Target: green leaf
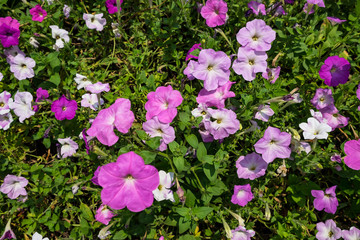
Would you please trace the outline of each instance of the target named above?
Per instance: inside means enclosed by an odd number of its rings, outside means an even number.
[[[81,202],[80,209],[82,213],[81,214],[85,219],[89,221],[93,221],[94,219],[93,214],[91,210],[86,204],[82,203]]]
[[[114,235],[113,239],[117,239],[122,240],[120,239],[125,239],[129,236],[128,235],[124,230],[122,230],[118,232]]]
[[[146,144],[150,147],[155,150],[156,149],[160,146],[160,141],[161,137],[155,137],[153,138],[152,138],[147,141],[146,140]]]
[[[142,151],[138,154],[144,159],[145,164],[149,164],[154,161],[157,155],[158,154],[153,152],[147,151]]]
[[[211,182],[216,180],[217,176],[217,173],[214,166],[206,163],[203,168],[204,170],[204,172],[207,177]]]
[[[185,161],[183,157],[174,157],[173,160],[175,167],[179,170],[177,171],[182,172],[184,168]]]
[[[198,141],[197,137],[193,134],[189,135],[188,135],[184,138],[186,138],[186,140],[190,145],[191,146],[196,149],[198,146]]]
[[[190,209],[188,208],[176,208],[175,211],[180,215],[184,217],[188,215],[190,211]]]
[[[197,157],[201,162],[204,156],[205,157],[207,155],[207,151],[203,142],[199,143],[196,154],[197,154]]]
[[[50,149],[51,143],[51,142],[49,138],[44,138],[43,141],[44,146],[48,149],[49,147]]]
[[[180,217],[179,222],[179,233],[181,234],[188,230],[190,227],[191,222],[190,221],[185,219],[184,217]]]
[[[210,213],[213,211],[213,208],[209,207],[197,207],[199,208],[194,208],[193,210],[193,214],[197,216],[199,219],[203,219],[204,218]]]
[[[176,153],[180,150],[179,148],[179,144],[175,141],[171,142],[168,144],[168,145],[171,152],[175,154]]]
[[[48,54],[46,58],[47,62],[49,63],[51,68],[52,68],[54,72],[59,72],[61,64],[60,60],[58,58],[59,52],[52,52]]]
[[[50,81],[52,83],[53,83],[57,86],[59,85],[61,81],[59,73],[55,73],[54,75],[50,76],[49,82]]]
[[[141,140],[145,140],[148,139],[148,136],[145,131],[141,130],[136,130],[136,133]]]

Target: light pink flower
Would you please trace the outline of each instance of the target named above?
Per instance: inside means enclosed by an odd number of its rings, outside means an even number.
[[[220,26],[224,24],[225,24],[226,20],[227,11],[228,11],[227,3],[222,0],[207,0],[206,5],[201,8],[201,12],[202,17],[206,19],[206,23],[209,27],[213,27]]]
[[[3,183],[0,188],[0,191],[5,194],[11,199],[15,199],[21,195],[26,196],[27,194],[25,187],[28,183],[28,181],[26,178],[8,174],[5,178]]]
[[[209,107],[208,111],[211,117],[212,121],[206,121],[204,122],[206,130],[208,130],[213,136],[215,140],[223,139],[227,137],[231,134],[233,134],[239,130],[240,126],[240,122],[237,120],[236,113],[231,110],[225,109],[210,109]]]
[[[225,101],[226,99],[231,97],[235,97],[235,93],[230,91],[231,86],[236,82],[232,82],[228,81],[225,85],[218,87],[216,90],[208,91],[204,88],[200,90],[199,94],[196,100],[199,104],[205,104],[209,107],[225,108]]]
[[[106,225],[108,225],[112,218],[112,217],[116,216],[110,209],[106,208],[106,206],[102,204],[99,209],[97,209],[95,217],[96,220]]]
[[[175,140],[175,131],[173,127],[171,127],[169,123],[165,124],[166,123],[162,123],[157,119],[159,118],[155,116],[155,117],[143,123],[143,129],[144,129],[146,133],[150,135],[150,137],[163,137],[160,141],[161,145],[160,144],[159,150],[162,151],[166,150],[168,144],[173,141]]]
[[[247,81],[251,81],[255,79],[256,75],[256,73],[261,72],[266,72],[267,67],[267,63],[266,61],[267,57],[268,57],[266,53],[262,51],[255,51],[249,48],[245,47],[240,47],[237,54],[237,59],[233,62],[233,66],[232,67],[237,75],[242,75],[245,80]]]
[[[345,164],[350,168],[356,170],[360,170],[360,140],[349,140],[351,141],[347,141],[344,146],[344,149],[346,156],[344,159]]]
[[[274,115],[274,111],[271,109],[269,105],[260,105],[258,108],[258,110],[255,115],[255,119],[261,120],[262,121],[267,122],[272,115]]]
[[[261,156],[255,153],[252,153],[245,156],[240,156],[236,162],[237,172],[238,177],[240,178],[253,180],[259,177],[264,176],[268,165],[267,162],[264,161]]]
[[[338,199],[337,201],[335,190],[337,186],[336,185],[326,189],[325,192],[321,190],[311,190],[312,197],[316,197],[315,198],[313,203],[316,210],[321,211],[323,210],[328,213],[335,214],[338,204]]]
[[[250,201],[254,198],[252,191],[251,193],[251,188],[250,184],[245,184],[247,185],[235,185],[234,188],[234,193],[232,196],[231,201],[233,204],[237,204],[243,207]]]
[[[89,84],[85,86],[85,89],[90,92],[94,94],[96,94],[106,91],[104,92],[109,92],[110,90],[110,88],[109,83],[107,83],[103,84],[102,82],[98,82],[94,84]]]
[[[95,29],[98,31],[102,31],[104,26],[106,25],[106,20],[107,19],[103,18],[102,19],[103,13],[92,15],[94,14],[85,14],[84,12],[83,17],[83,18],[86,22],[87,27],[90,29]]]

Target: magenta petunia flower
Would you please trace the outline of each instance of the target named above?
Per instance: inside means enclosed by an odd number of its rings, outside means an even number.
[[[9,104],[9,100],[11,97],[11,93],[10,93],[6,91],[2,91],[4,92],[0,93],[0,116],[1,114],[5,114],[9,112],[10,112]]]
[[[259,15],[260,12],[262,15],[266,15],[265,6],[265,5],[256,1],[250,1],[248,4],[248,6],[256,16]]]
[[[316,228],[318,231],[316,235],[316,238],[319,240],[335,240],[341,238],[342,234],[341,229],[337,227],[335,222],[331,219],[329,219],[324,222],[326,223],[320,222],[316,224]]]
[[[237,55],[237,59],[233,62],[233,66],[232,67],[237,75],[242,75],[245,80],[247,81],[251,81],[255,79],[256,75],[256,73],[261,72],[266,72],[267,67],[267,63],[266,61],[267,57],[268,57],[266,53],[262,51],[255,51],[249,48],[245,47],[239,47]]]
[[[74,118],[76,114],[77,106],[77,104],[75,100],[68,100],[63,94],[59,99],[54,101],[51,106],[51,111],[55,113],[55,118],[58,120],[63,120],[67,119],[70,120]]]
[[[26,178],[8,174],[5,178],[3,183],[0,188],[0,191],[5,194],[11,199],[15,199],[21,195],[24,196],[28,195],[27,194],[25,187],[28,183],[28,181]]]
[[[265,21],[260,19],[254,19],[254,20],[247,22],[246,27],[241,28],[237,34],[236,36],[237,40],[243,47],[247,47],[254,50],[259,51],[266,51],[270,50],[271,46],[271,43],[275,40],[276,36],[276,33],[270,26],[266,25]]]
[[[349,77],[351,64],[344,58],[341,58],[337,56],[331,56],[326,59],[319,72],[320,78],[323,79],[325,84],[329,86],[337,86],[340,84],[345,84]]]
[[[8,16],[4,18],[0,17],[0,37],[1,43],[3,47],[7,48],[11,46],[15,46],[19,44],[20,30],[19,31],[20,24],[17,20],[12,18]]]
[[[15,78],[16,78],[19,80],[23,80],[25,79],[34,77],[34,72],[33,68],[35,67],[36,63],[32,58],[23,56],[24,55],[18,54],[17,56],[11,59],[10,71],[14,73]]]
[[[281,67],[279,66],[275,68],[267,68],[265,72],[262,73],[262,75],[265,79],[269,80],[271,84],[274,84],[278,78],[280,73]]]
[[[146,115],[146,119],[149,120],[156,116],[157,116],[160,122],[165,123],[171,123],[177,114],[177,107],[182,103],[183,99],[179,91],[173,89],[171,85],[165,87],[162,86],[157,88],[155,92],[150,92],[147,96],[148,100],[145,104],[145,108],[147,111]]]
[[[107,0],[105,3],[106,6],[109,14],[113,14],[121,11],[122,10],[121,7],[118,9],[117,4],[117,0]],[[120,5],[119,3],[120,7],[123,2],[123,0],[120,0]]]
[[[37,5],[33,8],[29,10],[31,11],[29,11],[32,16],[32,20],[35,21],[42,22],[47,15],[47,12],[40,6],[42,5]]]
[[[113,213],[110,209],[106,208],[106,206],[102,204],[99,209],[98,208],[95,215],[95,219],[100,222],[106,225],[108,225],[111,220],[116,214]]]
[[[360,170],[360,140],[349,140],[351,141],[347,141],[344,146],[344,149],[346,156],[344,159],[345,164],[350,168],[356,170]]]
[[[159,148],[160,151],[163,151],[167,149],[167,144],[174,141],[175,139],[175,131],[173,127],[168,123],[167,124],[163,123],[161,123],[156,116],[151,119],[143,123],[143,128],[146,133],[150,135],[150,137],[163,137],[160,141],[161,144]]]
[[[360,239],[360,231],[359,229],[355,227],[352,227],[348,230],[342,230],[342,236],[344,239],[345,240],[356,240]]]
[[[246,228],[242,226],[238,226],[236,229],[232,230],[231,229],[232,236],[231,240],[249,240],[255,235],[255,231],[251,230],[247,230]]]
[[[265,131],[263,138],[257,141],[255,145],[254,145],[256,152],[262,154],[263,159],[268,163],[272,162],[275,158],[283,158],[281,159],[289,158],[291,153],[291,150],[289,146],[291,142],[291,136],[290,134],[285,132],[281,132],[278,128],[276,128],[269,126]]]
[[[264,161],[261,156],[255,153],[252,153],[245,156],[240,156],[236,162],[237,172],[238,177],[240,178],[253,180],[259,177],[264,176],[268,165],[267,162]]]
[[[199,94],[196,100],[199,104],[206,104],[207,107],[211,107],[224,108],[225,106],[225,100],[228,98],[235,97],[235,93],[231,91],[230,90],[231,86],[236,82],[232,82],[228,81],[225,85],[218,87],[216,90],[208,91],[204,88],[200,90]]]
[[[338,18],[334,17],[327,17],[328,21],[329,20],[332,25],[340,24],[347,21],[348,20],[342,20]]]
[[[86,133],[90,136],[96,136],[99,141],[103,144],[108,146],[112,146],[117,142],[119,138],[114,132],[114,127],[119,131],[124,134],[128,132],[134,120],[134,113],[130,110],[131,106],[130,100],[122,98],[119,98],[109,107],[100,111],[90,127]]]
[[[38,88],[36,92],[37,97],[35,101],[35,102],[39,102],[48,98],[49,96],[49,94],[47,90],[40,88]],[[39,109],[39,106],[38,105],[34,105],[33,108],[36,113]]]
[[[193,59],[198,59],[198,56],[195,56],[191,54],[194,50],[198,49],[202,50],[201,45],[201,43],[197,44],[195,44],[191,47],[187,53],[185,61],[187,61],[192,58]]]
[[[153,191],[159,186],[159,174],[157,170],[154,166],[144,164],[144,160],[140,156],[133,152],[129,152],[119,156],[116,162],[107,164],[101,167],[98,177],[99,184],[103,188],[101,192],[101,198],[103,203],[116,210],[122,209],[126,207],[133,212],[139,212],[152,205],[154,199],[152,191]]]
[[[213,121],[206,121],[204,122],[206,130],[208,130],[213,136],[215,140],[223,139],[227,137],[231,134],[232,134],[236,133],[239,129],[240,127],[240,123],[237,119],[236,113],[231,110],[225,109],[213,109],[209,108],[208,111],[212,120]]]
[[[310,101],[315,108],[316,106],[316,109],[320,110],[328,108],[334,105],[334,99],[332,95],[332,90],[330,89],[326,89],[318,88],[316,91],[315,95],[311,101]]]
[[[273,115],[274,115],[274,112],[269,105],[263,105],[263,104],[259,106],[257,110],[258,110],[255,115],[255,119],[262,120],[260,121],[268,122],[269,118]]]
[[[337,186],[336,185],[326,189],[325,192],[321,190],[311,190],[311,193],[314,198],[315,196],[314,202],[314,206],[316,210],[321,211],[323,210],[328,213],[335,214],[338,204],[338,199],[337,201],[335,190]]]
[[[235,185],[234,188],[234,193],[232,196],[231,201],[233,204],[237,204],[243,207],[250,201],[254,198],[252,191],[251,193],[251,188],[250,184],[245,184],[247,185]]]
[[[226,21],[226,17],[228,9],[227,4],[227,3],[222,0],[207,0],[206,5],[201,8],[201,12],[202,17],[206,19],[206,24],[210,27],[214,27],[224,25]]]

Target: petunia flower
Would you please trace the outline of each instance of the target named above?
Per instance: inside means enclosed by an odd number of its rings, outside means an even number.
[[[279,66],[275,68],[267,68],[265,72],[262,73],[262,75],[265,79],[269,80],[271,84],[274,84],[278,78],[280,73],[281,67]]]
[[[268,122],[269,118],[273,115],[274,115],[274,112],[269,105],[265,105],[261,104],[258,108],[257,110],[258,110],[255,115],[255,119],[262,120],[260,121]]]
[[[338,204],[338,199],[337,201],[335,190],[337,186],[336,185],[326,189],[325,192],[321,190],[311,190],[311,193],[314,198],[315,196],[314,202],[314,206],[316,210],[321,211],[323,210],[328,213],[335,214]]]
[[[209,107],[208,111],[211,117],[212,121],[205,121],[205,127],[213,136],[215,140],[223,139],[227,137],[231,134],[232,134],[236,133],[239,129],[240,127],[240,123],[237,119],[236,113],[231,110],[225,109],[210,109]]]
[[[56,41],[55,45],[53,45],[53,49],[55,49],[57,50],[61,48],[64,48],[64,43],[68,43],[70,40],[69,36],[68,35],[68,31],[64,30],[65,29],[60,29],[58,26],[54,25],[50,25],[49,27],[51,28],[52,32],[52,37],[57,40]]]
[[[202,50],[201,45],[201,43],[197,44],[195,44],[191,47],[187,53],[185,61],[187,61],[192,58],[193,59],[198,59],[198,56],[195,56],[191,54],[191,53],[197,49],[198,49]]]
[[[98,177],[99,184],[103,188],[101,192],[101,199],[103,203],[114,209],[119,210],[126,207],[133,212],[138,212],[142,211],[153,204],[154,197],[152,192],[159,186],[159,174],[156,168],[150,165],[145,165],[143,160],[140,156],[133,152],[129,152],[119,156],[116,162],[109,163],[101,167]]]
[[[77,89],[79,90],[83,88],[85,89],[86,87],[87,86],[92,84],[92,82],[88,80],[87,81],[87,77],[83,75],[79,74],[76,73],[76,77],[74,79],[77,84],[78,84]]]
[[[265,5],[256,1],[250,1],[248,4],[248,6],[256,16],[259,15],[260,12],[262,15],[266,15],[265,6]]]
[[[324,1],[322,0],[307,0],[308,5],[309,4],[318,5],[320,7],[325,7]]]
[[[360,140],[349,140],[351,141],[347,141],[344,146],[344,151],[346,155],[346,156],[344,159],[344,163],[350,168],[356,170],[360,170]]]
[[[108,146],[112,146],[117,142],[119,138],[114,132],[114,127],[119,131],[124,134],[128,132],[134,120],[134,113],[130,110],[131,104],[130,100],[122,98],[119,98],[109,107],[100,111],[93,122],[91,126],[86,133],[90,136],[96,136],[99,141],[103,144]]]
[[[20,29],[19,31],[20,24],[17,20],[12,18],[8,16],[4,18],[0,17],[0,37],[1,43],[5,49],[9,47],[19,45]]]
[[[35,101],[35,102],[39,102],[48,98],[49,96],[49,94],[47,90],[46,89],[38,88],[36,92],[37,97]],[[39,108],[39,106],[38,105],[34,105],[33,108],[35,112],[37,112]]]
[[[78,149],[78,144],[69,137],[63,139],[59,138],[58,141],[61,145],[60,153],[61,157],[61,158],[65,158],[70,157],[75,154],[77,149]]]
[[[264,176],[268,165],[267,162],[265,162],[261,156],[255,153],[252,153],[245,156],[240,156],[236,162],[237,172],[238,177],[240,178],[253,180],[259,177]]]
[[[106,20],[107,19],[103,18],[102,19],[103,13],[92,15],[94,14],[85,14],[84,12],[83,17],[83,18],[86,22],[87,27],[90,29],[95,29],[98,31],[102,31],[104,26],[106,25]]]
[[[206,24],[210,27],[214,27],[224,25],[226,21],[226,17],[228,9],[227,4],[227,3],[222,0],[207,0],[205,6],[202,7],[200,12],[202,17],[206,19]]]
[[[23,56],[24,55],[18,54],[16,57],[12,58],[12,61],[10,67],[10,71],[14,73],[15,78],[16,78],[19,80],[23,80],[25,79],[34,77],[34,72],[33,68],[35,67],[36,63],[32,58]]]
[[[9,48],[4,50],[4,53],[6,57],[7,61],[10,65],[12,65],[14,57],[18,56],[16,55],[21,55],[25,57],[26,56],[24,52],[20,50],[18,46],[13,46]]]
[[[165,171],[161,170],[159,172],[159,186],[153,191],[154,197],[157,201],[169,200],[173,202],[175,202],[174,195],[173,197],[173,192],[170,188],[175,184],[174,179],[174,173],[172,172],[166,173]]]
[[[221,51],[217,51],[217,52],[212,49],[204,49],[200,51],[198,61],[195,65],[195,68],[192,74],[196,79],[204,80],[204,88],[209,91],[215,90],[217,88],[225,84],[229,81],[231,61],[229,57],[225,53]]]
[[[195,71],[195,67],[197,63],[197,62],[193,60],[190,60],[188,63],[187,67],[185,68],[183,72],[184,74],[185,75],[186,75],[189,80],[192,80],[196,78],[193,75],[194,69]]]
[[[327,120],[327,124],[332,128],[332,131],[336,129],[337,128],[341,128],[347,126],[348,122],[348,118],[341,115],[337,111],[332,113],[324,112],[323,115],[326,120]]]
[[[9,104],[9,100],[11,97],[11,93],[10,93],[6,91],[2,91],[4,92],[0,93],[0,116],[1,114],[5,114],[9,112],[10,112]]]
[[[303,9],[303,10],[306,14],[310,14],[309,15],[314,13],[315,12],[314,7],[314,5],[312,4],[305,3]]]
[[[205,104],[209,107],[225,108],[225,100],[228,98],[235,97],[235,93],[231,91],[230,90],[231,86],[236,82],[232,82],[228,81],[227,83],[222,86],[221,86],[216,89],[211,91],[207,91],[205,88],[201,89],[196,100],[199,104]]]
[[[85,89],[90,92],[94,94],[96,94],[106,91],[104,92],[109,92],[110,90],[110,88],[109,83],[105,83],[105,84],[101,82],[98,82],[94,84],[89,84],[85,86]]]
[[[32,240],[49,240],[49,238],[45,237],[47,238],[43,238],[43,236],[37,232],[35,232],[32,237]]]
[[[256,73],[261,72],[265,72],[267,68],[267,64],[266,60],[268,56],[265,52],[261,51],[255,51],[249,48],[245,47],[239,47],[237,55],[237,59],[233,62],[233,66],[232,67],[237,75],[242,75],[245,80],[247,81],[251,81],[255,79],[256,75]]]
[[[317,119],[313,118],[308,118],[307,121],[307,123],[302,123],[298,126],[304,131],[303,133],[304,139],[327,139],[328,136],[328,132],[330,132],[333,130],[332,129],[328,124],[324,123],[320,123]]]
[[[65,4],[63,10],[64,15],[66,19],[69,18],[71,9],[68,5]]]
[[[344,58],[341,58],[337,56],[330,56],[325,60],[324,65],[322,65],[319,72],[320,78],[324,80],[324,83],[329,86],[337,86],[340,84],[345,84],[349,77],[351,64]]]
[[[330,159],[331,161],[341,163],[342,162],[341,157],[342,156],[336,153],[334,154],[330,157]]]
[[[99,166],[98,166],[94,173],[94,175],[92,179],[91,180],[92,183],[96,185],[99,185],[98,180],[98,175],[100,171],[101,167]]]
[[[360,231],[359,229],[355,227],[352,227],[348,230],[342,230],[342,236],[344,239],[345,240],[359,240],[360,238]]]
[[[210,129],[206,129],[205,127],[205,123],[208,123],[209,124],[208,127],[211,128],[211,124],[210,121],[205,119],[207,121],[203,121],[203,122],[199,124],[199,133],[201,136],[203,142],[212,142],[214,141],[214,137],[213,136],[210,132]]]
[[[1,192],[8,195],[7,196],[11,199],[15,199],[19,197],[21,195],[26,196],[27,194],[25,187],[28,183],[28,181],[26,178],[8,174],[5,178],[3,183],[0,188],[0,192]]]
[[[40,43],[33,37],[30,37],[29,40],[29,44],[36,48],[38,48]]]
[[[175,131],[173,127],[171,127],[169,123],[161,123],[156,116],[151,119],[143,123],[143,128],[146,133],[150,135],[150,137],[163,137],[160,141],[161,144],[159,148],[160,151],[163,151],[167,149],[167,144],[174,141],[175,137]]]
[[[117,0],[107,0],[105,3],[105,5],[107,8],[109,14],[113,14],[121,11],[122,10],[121,7],[118,9],[117,4]],[[119,3],[120,7],[123,2],[123,0],[120,0]]]
[[[116,214],[113,213],[110,209],[106,208],[106,206],[102,204],[97,210],[95,215],[95,219],[100,222],[106,225],[108,225],[111,220]]]
[[[33,96],[28,92],[17,92],[14,97],[15,100],[11,99],[9,101],[9,108],[13,110],[15,114],[19,117],[19,120],[21,123],[26,119],[34,115],[36,113],[32,109],[31,103],[33,99]]]
[[[250,184],[245,184],[247,185],[235,185],[234,188],[234,193],[232,196],[231,201],[233,204],[237,204],[243,207],[250,201],[254,198],[252,191],[251,193],[251,188]]]
[[[147,96],[148,100],[145,104],[145,108],[147,111],[146,115],[146,119],[150,121],[156,115],[161,123],[171,123],[177,114],[177,107],[182,103],[183,99],[179,91],[175,90],[174,91],[170,85],[166,87],[161,86],[157,88],[155,92],[150,92]]]
[[[316,238],[319,240],[335,240],[341,238],[342,234],[341,229],[337,227],[335,222],[331,219],[329,219],[324,222],[326,223],[320,222],[316,224],[316,228],[318,231],[316,235]]]
[[[333,26],[337,24],[340,24],[347,21],[348,20],[342,20],[338,18],[334,17],[327,17],[327,18]]]
[[[63,94],[59,99],[54,101],[51,106],[51,111],[55,113],[55,118],[58,120],[66,120],[64,119],[70,120],[74,118],[76,114],[77,106],[77,104],[75,100],[68,100]]]
[[[4,233],[3,234],[0,238],[0,240],[11,239],[16,239],[16,236],[14,232],[12,231],[11,226],[11,218],[10,218],[7,223],[5,227]]]
[[[247,230],[244,226],[238,226],[236,229],[232,230],[231,229],[232,236],[231,240],[251,240],[251,236],[252,238],[255,234],[255,231],[251,230]]]
[[[37,5],[29,10],[29,11],[32,16],[32,21],[35,21],[42,22],[47,15],[47,13],[41,6],[41,5],[37,4],[39,5]]]
[[[12,116],[10,112],[4,114],[0,114],[0,129],[6,130],[9,129],[10,125],[13,121],[13,120]]]
[[[332,95],[332,90],[330,89],[326,89],[318,88],[316,91],[315,95],[311,101],[310,101],[315,108],[316,106],[316,109],[321,110],[331,107],[334,105],[334,99]]]
[[[84,94],[83,96],[82,94],[81,106],[84,107],[88,107],[92,109],[93,110],[97,110],[99,106],[99,100],[97,95],[95,94]],[[101,97],[100,99],[100,105],[103,105],[104,103],[104,101]]]
[[[208,108],[206,104],[204,104],[200,103],[197,108],[193,109],[191,112],[194,117],[201,117],[206,120],[210,120],[210,114],[208,112]]]

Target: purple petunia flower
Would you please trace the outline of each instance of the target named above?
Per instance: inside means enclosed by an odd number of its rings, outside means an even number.
[[[251,193],[251,188],[250,184],[245,184],[247,185],[235,185],[234,188],[234,193],[232,196],[231,201],[233,204],[237,204],[243,207],[250,201],[254,198],[252,191]]]
[[[326,59],[319,72],[320,78],[323,79],[325,84],[329,86],[337,86],[340,84],[345,84],[349,77],[351,64],[344,58],[341,58],[337,56],[331,56]]]
[[[51,106],[51,111],[55,113],[55,118],[58,120],[63,120],[67,119],[70,120],[74,118],[76,114],[77,106],[77,104],[75,100],[68,100],[63,94],[59,99],[54,101]]]
[[[85,86],[85,89],[90,92],[94,94],[96,94],[106,91],[104,92],[109,92],[110,90],[110,88],[109,83],[107,83],[103,84],[102,82],[98,82],[94,84],[89,84]]]
[[[268,122],[269,118],[273,115],[274,115],[274,111],[271,109],[269,105],[263,105],[263,104],[258,107],[258,110],[255,115],[255,119],[262,120],[260,121]]]
[[[90,29],[95,29],[98,31],[102,31],[104,26],[106,25],[106,20],[107,19],[103,18],[102,19],[103,13],[92,15],[94,14],[88,14],[84,13],[83,16],[83,18],[86,22],[87,27]]]
[[[34,115],[36,113],[32,109],[31,103],[33,99],[33,96],[28,92],[17,92],[14,97],[15,100],[11,99],[9,101],[9,108],[13,110],[15,114],[19,117],[19,120],[21,123],[26,119]]]
[[[160,141],[160,146],[158,150],[163,151],[167,149],[167,144],[174,141],[175,139],[175,131],[173,127],[171,127],[169,123],[161,123],[156,116],[151,119],[143,123],[143,128],[146,133],[150,135],[150,137],[163,137]]]
[[[5,114],[9,112],[10,112],[9,104],[9,100],[11,97],[11,93],[7,92],[8,91],[3,91],[0,95],[0,116],[1,114]]]
[[[71,9],[68,5],[65,4],[63,10],[64,15],[66,19],[69,18]]]
[[[204,80],[204,88],[209,91],[215,90],[217,88],[225,84],[229,81],[231,61],[229,57],[224,52],[220,51],[215,51],[212,49],[204,49],[200,51],[198,61],[195,65],[195,68],[192,74],[196,79]]]
[[[12,64],[14,56],[15,57],[20,54],[21,55],[25,57],[26,56],[24,52],[20,50],[18,46],[13,46],[9,48],[4,50],[4,55],[5,53],[7,61],[11,66]]]
[[[232,230],[231,231],[232,236],[231,240],[249,240],[255,235],[255,231],[251,230],[247,230],[246,228],[242,226],[238,226],[236,229]]]
[[[19,80],[23,80],[25,79],[34,77],[34,72],[33,68],[35,67],[36,63],[32,58],[23,56],[24,55],[18,54],[16,57],[12,58],[11,62],[10,71],[14,73],[15,78],[16,78]]]
[[[264,161],[261,156],[255,153],[252,153],[245,156],[240,156],[236,162],[237,172],[238,177],[240,178],[253,180],[259,177],[264,176],[268,165],[267,162]]]
[[[360,231],[359,229],[355,227],[351,227],[350,230],[342,230],[342,236],[344,239],[345,240],[356,240],[360,239]]]
[[[185,68],[183,72],[184,74],[185,75],[186,75],[189,80],[191,80],[195,79],[195,76],[194,78],[193,73],[195,69],[195,67],[197,63],[196,61],[190,60],[188,63],[187,67]]]
[[[356,170],[360,170],[360,140],[349,140],[351,141],[347,141],[344,146],[344,151],[346,155],[346,156],[344,159],[344,163],[350,168]]]
[[[322,0],[307,0],[308,5],[309,4],[318,5],[320,7],[325,7],[324,1]]]
[[[106,225],[108,225],[111,220],[116,214],[113,213],[110,209],[106,208],[106,206],[102,204],[99,209],[98,208],[95,215],[95,219],[100,222]]]
[[[265,5],[256,1],[250,1],[248,4],[248,6],[256,16],[259,15],[260,12],[262,15],[266,15],[265,6]]]
[[[327,17],[328,21],[329,20],[332,25],[340,24],[347,21],[348,20],[342,20],[338,18],[334,17]]]
[[[335,214],[338,204],[338,199],[337,201],[335,190],[337,186],[336,185],[326,189],[325,192],[321,190],[311,190],[311,193],[314,198],[315,196],[314,202],[314,206],[316,210],[321,211],[323,210],[328,213]]]
[[[15,199],[21,195],[26,196],[27,194],[25,187],[28,183],[28,181],[26,178],[8,174],[5,178],[3,183],[0,188],[0,191],[5,194],[11,199]]]
[[[107,0],[105,3],[106,6],[109,14],[113,14],[121,11],[122,10],[121,7],[118,9],[117,4],[117,0]],[[121,1],[119,3],[120,7],[123,2],[123,0],[120,0]]]
[[[201,16],[206,19],[206,24],[210,27],[214,27],[224,25],[226,21],[227,12],[228,10],[227,3],[222,0],[207,0],[206,4],[201,9]]]
[[[288,4],[293,4],[295,0],[285,0],[285,3]]]
[[[40,88],[38,88],[36,92],[37,97],[35,101],[35,102],[39,102],[48,98],[49,96],[49,94],[47,90]],[[33,108],[35,112],[37,112],[39,108],[39,106],[38,105],[34,105]]]
[[[341,157],[342,156],[336,153],[334,154],[330,157],[330,159],[331,161],[341,163],[342,162]]]
[[[328,108],[334,105],[334,99],[332,95],[332,90],[330,89],[326,89],[318,88],[316,91],[315,95],[311,101],[310,101],[315,108],[316,106],[316,109],[321,110]]]
[[[335,240],[341,238],[342,234],[341,229],[337,227],[335,222],[331,219],[327,219],[325,223],[321,222],[320,222],[316,224],[316,228],[318,231],[316,235],[316,238],[319,240]]]
[[[213,136],[215,140],[223,139],[227,137],[231,134],[232,134],[236,133],[239,129],[240,127],[240,123],[238,119],[237,121],[236,113],[231,110],[225,109],[213,109],[209,108],[208,111],[213,121],[205,121],[205,127]]]
[[[4,233],[3,234],[0,238],[0,240],[11,239],[16,239],[16,236],[14,232],[12,231],[11,226],[11,218],[10,218],[7,223],[5,227]]]
[[[271,46],[271,43],[275,40],[276,36],[276,33],[270,26],[266,25],[265,21],[260,19],[254,19],[253,21],[247,22],[246,26],[239,30],[239,31],[236,36],[237,40],[243,47],[247,47],[254,50],[259,51],[266,51],[270,50]]]
[[[201,89],[197,98],[196,97],[196,101],[200,104],[202,103],[207,105],[207,107],[211,107],[213,106],[219,108],[224,108],[225,106],[225,100],[228,98],[235,97],[235,93],[231,91],[230,90],[231,86],[236,82],[232,82],[228,81],[225,85],[222,86],[217,88],[216,90],[208,91],[205,89]]]
[[[315,12],[314,7],[314,5],[306,3],[305,2],[303,9],[304,12],[310,15],[311,14],[313,14]]]
[[[348,122],[348,118],[343,116],[339,114],[336,108],[335,107],[336,111],[334,112],[327,113],[329,112],[323,112],[323,117],[327,120],[327,124],[332,128],[332,131],[336,129],[337,128],[341,128],[347,126]]]
[[[261,72],[265,72],[267,68],[267,64],[266,60],[268,56],[265,52],[261,51],[256,51],[246,47],[240,47],[237,54],[237,59],[233,62],[233,66],[232,67],[237,75],[242,75],[245,80],[247,81],[251,81],[255,79],[256,75],[256,73]]]
[[[197,44],[195,44],[191,47],[187,53],[185,61],[187,61],[192,58],[194,59],[198,59],[198,56],[195,56],[191,54],[194,50],[198,49],[202,50],[201,45],[201,43]]]
[[[0,129],[6,130],[9,129],[10,125],[13,121],[13,120],[12,116],[10,112],[4,114],[0,114]]]
[[[275,68],[267,68],[265,72],[262,73],[262,75],[265,79],[269,80],[271,84],[274,84],[278,78],[280,73],[281,67],[279,66]]]
[[[262,154],[263,159],[268,163],[272,162],[275,158],[283,158],[281,159],[289,158],[291,153],[291,150],[289,146],[291,142],[291,136],[290,134],[285,132],[281,132],[278,128],[276,128],[269,126],[265,131],[263,138],[257,141],[255,145],[254,145],[256,152]]]
[[[34,7],[29,10],[31,11],[29,11],[32,16],[32,21],[35,21],[42,22],[47,15],[47,13],[41,6],[41,4],[40,6],[39,4]]]
[[[69,137],[63,139],[59,138],[58,141],[61,145],[60,154],[62,158],[66,158],[71,156],[76,153],[76,151],[78,148],[78,144]]]
[[[19,44],[20,30],[19,31],[20,24],[17,20],[12,18],[9,16],[4,18],[0,17],[0,37],[1,43],[3,47],[7,48],[11,46],[15,46]]]

